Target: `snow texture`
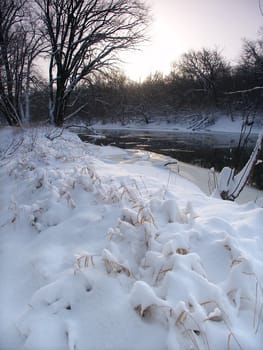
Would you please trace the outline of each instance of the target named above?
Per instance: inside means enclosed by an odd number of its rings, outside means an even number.
[[[34,129],[19,131],[12,128],[2,128],[0,132],[1,183],[0,200],[0,350],[165,350],[201,349],[206,350],[261,350],[263,342],[263,239],[262,235],[263,219],[262,199],[241,205],[206,196],[197,186],[166,167],[162,159],[154,160],[149,153],[83,144],[76,135],[66,132],[51,141],[47,136],[57,131],[46,129]]]

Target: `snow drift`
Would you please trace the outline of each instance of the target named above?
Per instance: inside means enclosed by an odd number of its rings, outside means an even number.
[[[20,132],[7,128],[1,130],[0,209],[0,275],[1,283],[0,350],[71,350],[140,349],[144,350],[225,349],[260,350],[263,342],[263,264],[262,260],[263,242],[262,234],[263,220],[263,209],[252,202],[242,205],[208,197],[193,184],[164,167],[162,162],[153,163],[148,154],[107,147],[100,147],[82,143],[77,136],[66,132],[52,141],[46,137],[50,130],[36,129]]]

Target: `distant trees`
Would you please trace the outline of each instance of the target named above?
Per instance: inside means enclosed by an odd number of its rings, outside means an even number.
[[[57,74],[57,68],[49,46],[46,58],[51,59],[51,78],[49,83],[43,85],[43,95],[41,95],[41,88],[30,94],[32,103],[37,103],[37,99],[40,99],[41,110],[41,115],[46,117],[48,113],[48,99],[50,106],[50,118],[59,125],[70,116],[75,116],[88,123],[95,120],[112,121],[120,121],[124,123],[129,120],[134,119],[147,123],[156,117],[166,119],[185,117],[193,115],[199,116],[208,114],[212,115],[218,111],[227,115],[232,119],[237,116],[246,118],[255,115],[258,111],[263,110],[262,88],[259,67],[256,71],[255,64],[251,59],[250,65],[246,64],[242,53],[239,64],[235,66],[231,66],[222,55],[214,50],[204,49],[186,53],[175,63],[170,73],[166,75],[157,72],[149,76],[142,82],[132,82],[125,74],[111,68],[112,56],[94,66],[90,72],[79,80],[72,75],[66,70],[67,78],[61,79]],[[35,112],[40,110],[39,105],[37,110],[31,103],[31,110],[35,120],[41,116]],[[56,103],[63,104],[56,109],[63,111],[60,117],[55,117]],[[60,54],[62,65],[62,73],[66,65],[65,54]],[[57,84],[61,84],[61,95],[57,88]]]
[[[203,48],[202,50],[194,51],[192,50],[182,55],[181,59],[177,65],[180,75],[185,78],[189,79],[198,84],[200,89],[206,93],[207,93],[209,97],[213,99],[214,103],[217,104],[218,102],[218,83],[224,76],[228,75],[230,71],[230,67],[227,63],[225,59],[218,50],[214,49],[214,50]]]
[[[244,70],[242,71],[248,72],[257,80],[262,82],[263,80],[263,29],[261,29],[259,38],[256,40],[250,40],[246,39],[243,41],[243,45],[241,59],[240,68]]]

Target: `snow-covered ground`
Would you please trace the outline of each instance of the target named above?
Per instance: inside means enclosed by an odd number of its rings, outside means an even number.
[[[66,132],[52,141],[45,136],[54,136],[55,130],[33,129],[23,132],[4,127],[0,132],[1,167],[0,178],[0,350],[7,350],[185,350],[193,349],[204,350],[261,350],[263,342],[263,210],[260,203],[250,202],[241,205],[206,196],[196,185],[165,166],[165,160],[147,153],[82,143],[76,135]]]
[[[182,116],[181,118],[177,118],[176,122],[173,121],[167,122],[167,116],[158,119],[154,119],[147,124],[145,122],[133,121],[124,123],[118,122],[111,122],[103,123],[99,122],[93,123],[92,127],[97,130],[106,129],[121,129],[165,132],[180,131],[185,131],[187,132],[192,131],[206,133],[204,132],[229,133],[240,133],[243,121],[242,116],[236,117],[233,120],[228,116],[221,114],[217,114],[211,117],[204,115],[203,118],[198,115],[188,116]],[[257,115],[254,120],[254,124],[252,128],[252,133],[258,134],[258,132],[263,128],[263,115]]]

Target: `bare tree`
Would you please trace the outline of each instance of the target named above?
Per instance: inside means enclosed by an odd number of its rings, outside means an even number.
[[[260,28],[258,37],[256,40],[252,40],[244,39],[242,49],[239,66],[238,67],[237,74],[238,72],[244,85],[241,85],[241,89],[246,89],[250,88],[263,87],[263,28]]]
[[[25,59],[24,66],[24,89],[23,94],[24,100],[23,116],[24,124],[29,124],[30,119],[30,100],[32,89],[36,84],[38,85],[42,79],[39,75],[35,70],[35,61],[45,48],[45,45],[37,24],[36,18],[33,18],[32,11],[29,15],[28,21],[24,27],[25,36],[24,47],[24,53]]]
[[[18,62],[16,62],[16,58],[19,53],[18,38],[21,34],[14,30],[19,24],[23,15],[23,7],[25,3],[25,0],[21,1],[2,0],[0,4],[0,65],[1,69],[0,74],[0,94],[1,98],[0,103],[1,112],[5,115],[7,120],[10,125],[17,125],[20,119],[19,110],[17,104],[18,97],[20,93],[18,84],[15,84],[15,78],[14,76],[19,74],[18,68]]]
[[[0,3],[0,89],[0,111],[6,118],[9,125],[21,125],[25,116],[29,117],[29,92],[33,62],[39,52],[39,47],[41,39],[37,34],[36,27],[31,17],[29,6],[29,1],[23,0],[2,0]]]
[[[50,114],[50,120],[60,127],[66,118],[66,111],[70,96],[72,92],[82,79],[92,80],[93,76],[96,72],[111,68],[118,58],[117,53],[121,50],[125,50],[133,48],[145,38],[145,31],[147,23],[147,9],[141,1],[136,0],[34,0],[38,6],[39,14],[45,28],[43,34],[46,40],[50,45],[49,52]]]
[[[224,75],[229,72],[229,66],[226,62],[222,55],[216,50],[203,49],[199,51],[190,51],[182,55],[181,59],[178,65],[179,72],[184,76],[192,79],[200,83],[200,87],[211,96],[217,105],[218,100],[217,81]]]

